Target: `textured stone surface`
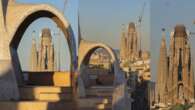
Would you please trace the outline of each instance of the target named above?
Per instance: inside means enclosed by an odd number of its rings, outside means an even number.
[[[163,104],[167,104],[184,103],[185,101],[190,102],[194,102],[194,75],[192,62],[190,45],[187,34],[186,29],[184,25],[177,25],[175,28],[174,32],[171,33],[170,44],[169,55],[166,56],[166,51],[165,39],[162,40],[160,52],[159,68],[157,80],[157,87],[156,85],[157,91],[156,102],[159,103]]]
[[[123,62],[128,61],[132,61],[138,58],[138,34],[136,30],[135,24],[133,22],[129,23],[129,24],[127,32],[124,32],[127,30],[123,29],[123,30],[120,43],[120,60]]]
[[[54,71],[54,67],[57,67],[53,64],[55,64],[55,60],[54,62],[55,57],[54,46],[52,40],[51,32],[50,29],[46,28],[42,29],[41,41],[40,39],[41,44],[39,45],[39,49],[35,48],[37,47],[34,38],[33,38],[31,51],[30,64],[30,70],[33,71]]]
[[[76,108],[75,104],[71,102],[54,102],[38,101],[23,101],[19,102],[0,102],[1,109],[4,110],[66,110],[64,109],[69,110],[78,110],[78,108]]]
[[[157,78],[158,78],[156,85],[157,85],[156,92],[157,90],[156,97],[157,98],[159,103],[164,103],[165,101],[165,97],[164,97],[167,90],[166,90],[167,88],[166,87],[167,83],[168,71],[167,54],[167,53],[165,34],[163,33],[164,34],[162,40],[160,50],[159,63],[158,70],[158,74]]]
[[[17,86],[16,77],[13,71],[13,67],[10,65],[12,65],[10,61],[11,60],[0,60],[0,90],[1,88],[0,93],[0,100],[17,100],[19,97]]]
[[[22,85],[21,73],[21,69],[18,56],[17,53],[17,48],[24,32],[29,25],[35,20],[41,17],[47,17],[53,20],[61,29],[65,35],[67,39],[69,45],[69,49],[71,54],[71,63],[74,64],[76,59],[76,46],[71,27],[66,19],[65,19],[63,14],[55,8],[49,5],[43,4],[21,4],[17,3],[16,4],[14,0],[1,0],[0,3],[0,59],[1,68],[0,75],[2,76],[1,78],[0,89],[1,89],[0,94],[1,99],[0,100],[17,99],[18,99],[18,88],[17,90],[18,85]],[[73,64],[71,68],[71,70],[75,68]],[[3,62],[6,61],[7,63]],[[6,78],[3,77],[4,75]],[[6,90],[4,89],[7,88]]]
[[[79,58],[78,62],[79,68],[80,70],[80,66],[81,68],[83,64],[87,64],[92,53],[98,48],[102,48],[106,50],[110,55],[111,57],[111,61],[114,67],[114,84],[113,99],[112,104],[113,110],[129,110],[131,105],[131,103],[128,97],[127,93],[126,84],[126,80],[124,75],[125,75],[120,69],[119,62],[114,51],[108,46],[104,44],[100,43],[90,42],[82,40],[81,42],[80,40],[79,54]],[[82,78],[80,78],[79,78],[81,82],[77,82],[83,84]],[[81,72],[80,74],[82,74]],[[80,77],[80,75],[78,76]],[[83,94],[82,92],[81,94]],[[84,87],[83,88],[84,90]]]

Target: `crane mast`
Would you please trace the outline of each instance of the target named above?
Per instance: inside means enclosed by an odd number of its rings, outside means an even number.
[[[141,55],[142,48],[141,43],[142,43],[141,38],[142,38],[141,31],[143,18],[144,13],[146,5],[146,2],[143,3],[145,4],[143,4],[141,12],[139,18],[138,16],[138,21],[139,35],[139,54]]]

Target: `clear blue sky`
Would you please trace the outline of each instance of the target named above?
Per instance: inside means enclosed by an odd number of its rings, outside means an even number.
[[[56,42],[60,39],[57,39],[58,38],[54,37],[54,33],[58,32],[56,25],[53,21],[47,18],[40,18],[32,23],[25,32],[18,49],[18,52],[21,64],[22,64],[22,69],[24,70],[28,70],[30,54],[30,50],[32,45],[32,31],[35,30],[36,32],[35,37],[38,44],[39,44],[40,34],[41,30],[46,27],[48,27],[52,30],[54,45],[55,43],[55,51],[58,52],[58,42]],[[77,40],[77,34],[78,28],[77,23],[78,19],[78,0],[68,0],[68,3],[65,9],[65,13],[64,14],[66,18],[67,18],[73,29],[76,40]],[[68,46],[63,34],[62,33],[61,40],[61,57],[60,55],[61,61],[61,70],[65,70],[64,71],[69,69],[70,59],[69,51],[68,50]],[[49,4],[61,11],[64,9],[64,0],[16,0],[17,2],[26,3],[33,3],[37,4],[44,3]]]
[[[195,25],[193,25],[193,20],[195,20],[195,11],[194,13],[195,7],[195,1],[193,0],[152,0],[151,3],[151,48],[152,60],[151,58],[152,64],[151,62],[152,68],[152,79],[155,80],[156,78],[157,71],[157,67],[159,56],[159,51],[162,34],[161,30],[162,28],[166,28],[167,40],[167,49],[169,45],[170,33],[173,29],[176,24],[184,24],[189,31],[195,32]],[[193,60],[194,60],[195,50],[195,35],[190,38],[190,41],[192,45],[191,47]]]
[[[108,44],[114,48],[119,48],[122,25],[123,24],[129,25],[127,24],[130,22],[137,22],[139,16],[141,12],[144,1],[148,2],[147,3],[147,4],[143,18],[143,34],[143,45],[144,49],[149,49],[150,36],[149,31],[149,24],[150,26],[149,19],[149,5],[148,0],[80,0],[79,5],[80,23],[82,28],[82,32],[83,38],[93,41],[103,42],[104,43]]]

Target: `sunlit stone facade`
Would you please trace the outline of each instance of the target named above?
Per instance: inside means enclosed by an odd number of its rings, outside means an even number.
[[[138,56],[138,37],[137,33],[138,34],[136,30],[135,24],[131,22],[132,23],[129,23],[127,32],[124,31],[126,30],[123,30],[121,38],[120,49],[120,58],[122,62],[127,61],[131,61],[137,58]]]
[[[31,58],[30,65],[31,71],[54,71],[54,63],[55,65],[54,56],[54,47],[52,43],[52,39],[50,30],[46,28],[42,30],[41,41],[38,51],[37,52],[36,44],[35,40],[32,41]]]
[[[193,102],[194,100],[194,76],[192,62],[190,46],[186,29],[184,25],[177,25],[174,30],[175,31],[171,33],[170,44],[169,53],[167,56],[165,40],[165,35],[162,40],[161,45],[159,62],[156,89],[156,103],[171,104],[189,102]]]

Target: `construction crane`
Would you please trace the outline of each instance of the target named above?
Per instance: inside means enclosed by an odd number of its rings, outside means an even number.
[[[143,3],[145,4],[143,4],[141,12],[139,18],[138,16],[138,21],[139,35],[139,40],[140,48],[139,53],[141,54],[142,49],[141,44],[142,43],[141,39],[142,35],[141,34],[141,30],[143,18],[144,13],[146,5],[146,2]]]

